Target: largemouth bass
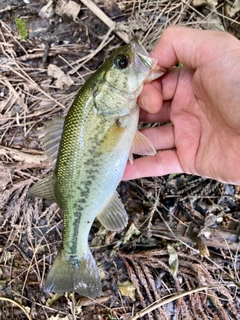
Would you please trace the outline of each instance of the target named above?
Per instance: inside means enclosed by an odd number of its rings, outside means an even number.
[[[94,259],[89,249],[88,240],[89,231],[96,216],[104,226],[110,230],[120,230],[127,225],[127,214],[116,192],[116,188],[121,180],[128,158],[132,161],[132,153],[143,155],[154,155],[156,151],[150,141],[137,130],[139,114],[139,108],[135,102],[141,91],[144,82],[152,80],[162,75],[166,71],[157,66],[157,61],[151,58],[137,40],[132,40],[130,43],[116,50],[107,60],[84,84],[73,103],[65,120],[58,118],[47,124],[43,142],[46,151],[52,161],[56,158],[56,166],[53,174],[34,185],[30,190],[31,195],[38,196],[55,201],[63,211],[64,223],[63,242],[45,282],[45,291],[50,292],[60,292],[73,291],[85,296],[94,297],[101,295],[101,282],[99,272]]]

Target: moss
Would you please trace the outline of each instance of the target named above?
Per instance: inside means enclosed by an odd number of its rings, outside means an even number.
[[[15,20],[15,22],[16,28],[20,37],[25,40],[28,39],[29,34],[28,32],[26,20],[20,17],[16,17]]]

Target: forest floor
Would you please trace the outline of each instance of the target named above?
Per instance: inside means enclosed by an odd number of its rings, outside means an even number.
[[[96,71],[112,50],[136,35],[149,52],[167,26],[178,24],[201,29],[228,31],[240,40],[240,1],[190,0],[81,1],[55,0],[0,0],[0,220],[0,320],[36,319],[131,320],[139,318],[148,320],[213,319],[240,319],[240,188],[201,177],[181,174],[122,182],[117,189],[129,215],[129,225],[119,233],[107,231],[96,221],[92,226],[89,243],[100,270],[103,288],[102,296],[95,299],[80,297],[77,293],[54,294],[44,292],[44,282],[61,242],[63,225],[60,211],[57,205],[46,200],[30,197],[28,191],[32,184],[45,177],[52,169],[41,146],[37,129],[43,126],[44,122],[54,116],[65,116],[79,89],[91,74]],[[95,11],[94,3],[101,11]]]

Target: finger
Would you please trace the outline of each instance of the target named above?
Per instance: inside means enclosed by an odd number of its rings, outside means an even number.
[[[154,113],[158,112],[164,100],[168,100],[173,97],[173,93],[176,89],[176,86],[178,79],[180,68],[173,68],[168,71],[165,75],[155,80],[150,83],[145,84],[138,98],[138,103],[140,107],[149,112]]]
[[[176,26],[171,26],[164,31],[160,39],[150,55],[157,59],[160,66],[164,68],[171,68],[179,62],[183,63],[186,66],[196,69],[204,64],[208,61],[215,59],[231,49],[239,46],[239,41],[234,37],[227,33],[216,31],[202,30]],[[230,37],[232,41],[229,41]],[[230,44],[232,48],[229,48]]]
[[[156,150],[174,149],[175,147],[174,130],[173,125],[166,125],[162,126],[154,127],[143,129],[141,131],[153,144]]]
[[[160,176],[173,173],[183,173],[183,170],[180,164],[176,151],[172,150],[165,151],[159,152],[154,156],[149,156],[141,158],[134,160],[134,161],[132,166],[128,161],[122,180],[127,180],[140,178],[145,177]]]
[[[146,111],[142,109],[140,110],[140,114],[139,121],[142,122],[154,123],[163,122],[169,122],[170,120],[170,109],[171,105],[170,101],[165,101],[164,103],[163,101],[162,107],[157,113],[153,114]]]
[[[138,102],[139,106],[148,112],[155,113],[157,113],[161,107],[163,102],[161,90],[161,85],[159,81],[156,86],[153,81],[152,83],[145,84],[138,99]]]
[[[159,113],[164,118],[160,121],[168,121],[170,112],[170,103],[168,103],[168,108],[161,112],[159,111],[166,100],[171,100],[174,96],[178,84],[180,68],[173,68],[168,71],[164,76],[154,81],[149,84],[145,84],[141,93],[138,99],[138,103],[141,108],[146,111],[150,113]],[[185,68],[181,68],[182,70],[185,69],[185,75],[190,72],[192,75],[192,70]]]

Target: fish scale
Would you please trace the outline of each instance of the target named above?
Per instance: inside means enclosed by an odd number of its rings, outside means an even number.
[[[100,68],[86,82],[80,90],[71,107],[63,125],[63,121],[57,117],[52,126],[48,123],[43,139],[47,153],[52,161],[58,151],[56,166],[52,175],[37,183],[31,188],[30,193],[35,196],[40,196],[57,202],[63,212],[64,227],[63,236],[63,242],[45,282],[45,291],[50,292],[74,291],[86,296],[95,297],[101,295],[101,283],[99,271],[88,246],[88,234],[96,216],[104,226],[110,230],[119,231],[127,225],[127,214],[116,192],[117,186],[121,180],[127,160],[132,158],[131,148],[138,154],[154,155],[156,151],[149,140],[137,131],[139,112],[139,108],[136,104],[136,100],[145,81],[149,81],[162,75],[165,71],[158,67],[156,60],[149,57],[147,53],[137,40],[132,40],[130,44],[116,50]],[[60,142],[59,148],[55,145]]]

